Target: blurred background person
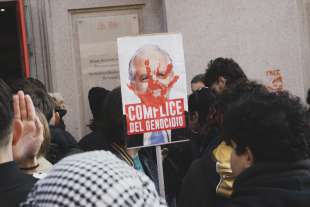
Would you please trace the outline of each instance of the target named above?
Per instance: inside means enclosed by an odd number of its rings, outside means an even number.
[[[240,82],[243,82],[247,80],[246,76],[241,68],[234,60],[227,58],[217,58],[209,62],[205,75],[205,84],[214,92],[216,100],[214,105],[209,108],[207,117],[206,126],[203,130],[205,137],[208,137],[208,143],[201,158],[192,163],[183,181],[181,191],[180,199],[177,203],[181,206],[221,206],[226,203],[227,200],[232,192],[233,180],[231,176],[230,159],[232,148],[226,145],[221,139],[222,118],[225,111],[230,102],[230,98],[224,101],[219,100],[220,95],[227,89]]]
[[[215,102],[215,96],[213,92],[207,87],[202,88],[197,90],[190,95],[188,99],[189,115],[189,123],[188,127],[190,131],[190,141],[193,160],[201,157],[211,141],[212,141],[212,137],[209,136],[216,136],[218,132],[212,132],[209,130],[214,130],[214,128],[208,128],[207,121],[210,108],[214,106]]]
[[[53,112],[52,114],[52,118],[48,119],[51,136],[51,142],[47,156],[48,160],[53,164],[54,164],[63,158],[77,153],[83,152],[80,148],[76,140],[77,139],[72,136],[72,134],[65,129],[65,125],[60,121],[63,117],[58,113],[60,112],[56,112],[56,100],[50,97],[49,94],[45,93],[42,97],[46,96],[46,100],[52,108],[51,108]]]
[[[122,110],[122,103],[121,88],[117,87],[110,92],[107,97],[103,105],[102,105],[105,116],[103,116],[103,132],[106,136],[105,139],[106,143],[103,149],[111,152],[131,166],[137,170],[143,172],[150,177],[151,180],[155,183],[156,189],[159,189],[159,185],[158,180],[156,159],[155,154],[153,148],[138,148],[128,149],[126,143],[126,139],[141,139],[143,135],[141,134],[128,136],[126,133],[125,124],[125,117]]]
[[[248,207],[269,206],[280,207],[303,206],[310,206],[310,141],[309,137],[310,131],[310,127],[305,113],[306,109],[301,103],[300,99],[286,92],[269,92],[264,86],[257,84],[257,86],[246,92],[242,93],[239,99],[232,102],[224,115],[223,122],[223,138],[233,149],[230,160],[231,164],[232,174],[235,179],[233,187],[233,192],[230,201],[226,206],[235,207]]]
[[[191,91],[194,92],[204,87],[205,87],[204,78],[205,78],[204,74],[199,74],[195,76],[194,76],[191,81]]]
[[[89,90],[88,96],[89,104],[93,117],[89,125],[91,132],[83,137],[79,142],[79,146],[80,146],[82,150],[86,151],[97,150],[103,149],[105,144],[105,136],[102,130],[103,126],[103,118],[106,114],[102,111],[100,110],[103,108],[104,102],[110,91],[100,87],[94,87]]]
[[[73,154],[78,153],[83,151],[80,149],[76,140],[70,133],[61,127],[56,126],[57,117],[59,117],[59,113],[55,111],[56,103],[52,98],[43,88],[44,84],[38,84],[39,80],[33,81],[35,80],[30,81],[25,79],[19,79],[12,83],[11,88],[15,93],[19,90],[23,90],[25,93],[30,95],[36,108],[40,110],[45,116],[46,120],[48,121],[51,135],[51,140],[48,151],[46,155],[47,160],[53,164],[57,162],[64,157]],[[36,84],[32,83],[35,82]]]
[[[49,94],[53,100],[55,104],[55,122],[54,126],[60,128],[64,130],[66,130],[66,126],[64,120],[65,119],[63,119],[67,112],[67,108],[66,110],[64,99],[63,96],[59,93],[49,93]]]

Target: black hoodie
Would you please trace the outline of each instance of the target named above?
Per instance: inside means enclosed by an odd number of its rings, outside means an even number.
[[[232,207],[310,207],[310,160],[303,160],[292,163],[262,163],[254,165],[239,175],[235,181],[232,198],[232,202],[227,206]]]

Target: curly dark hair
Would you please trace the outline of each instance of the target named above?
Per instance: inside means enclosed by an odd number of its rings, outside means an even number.
[[[196,112],[199,114],[199,123],[201,126],[205,124],[207,121],[207,116],[209,112],[210,107],[215,103],[215,95],[209,88],[205,87],[206,88],[203,88],[194,92],[189,96],[188,101],[189,113],[191,117],[193,113]]]
[[[243,95],[251,93],[258,91],[257,93],[266,93],[269,91],[268,90],[265,86],[258,83],[254,81],[244,80],[246,79],[242,79],[234,83],[229,87],[224,90],[223,93],[217,96],[216,108],[224,113],[227,109],[228,106],[232,103],[236,101]]]
[[[241,80],[242,79],[247,79],[247,77],[241,68],[238,63],[236,63],[233,59],[220,57],[213,60],[211,60],[208,64],[208,66],[206,70],[204,81],[206,85],[210,87],[213,83],[217,82],[218,78],[221,76],[225,78],[226,80],[226,84],[229,86],[231,84]]]
[[[248,146],[254,157],[254,162],[287,162],[300,160],[309,158],[310,149],[309,134],[310,128],[307,122],[306,113],[306,108],[301,104],[300,99],[291,95],[287,91],[274,93],[269,92],[258,84],[253,89],[243,93],[243,94],[229,104],[224,114],[223,130],[224,140],[229,143],[232,141],[236,143],[236,154],[243,154]],[[234,95],[234,87],[232,87],[229,93]]]

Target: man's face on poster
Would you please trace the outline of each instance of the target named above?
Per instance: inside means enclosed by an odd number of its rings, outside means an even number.
[[[155,106],[157,107],[165,103],[168,96],[170,90],[179,77],[174,75],[173,66],[170,58],[168,54],[162,51],[158,48],[151,47],[143,49],[141,53],[136,55],[132,60],[130,65],[133,77],[130,83],[129,87],[140,99],[145,105],[150,106]]]

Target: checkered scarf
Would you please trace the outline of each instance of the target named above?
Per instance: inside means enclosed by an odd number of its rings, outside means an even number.
[[[53,167],[48,176],[37,182],[25,203],[20,206],[26,207],[31,206],[57,207],[81,206],[85,207],[89,206],[126,207],[139,206],[151,207],[166,206],[157,193],[154,185],[150,179],[142,173],[135,170],[124,162],[109,152],[103,151],[94,151],[75,155],[65,158]]]

